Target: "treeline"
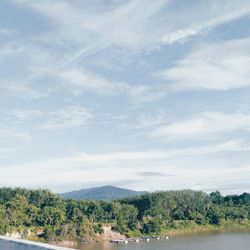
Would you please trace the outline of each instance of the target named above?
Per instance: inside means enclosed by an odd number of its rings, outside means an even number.
[[[184,228],[185,226],[199,225],[219,225],[226,222],[243,223],[250,227],[249,221],[250,219],[250,194],[246,193],[238,196],[236,195],[231,195],[223,197],[219,192],[214,192],[209,195],[202,192],[197,192],[188,190],[186,191],[177,191],[161,192],[142,195],[143,196],[127,199],[120,202],[131,205],[137,208],[138,212],[138,219],[142,224],[142,232],[147,234],[156,233],[160,233],[165,230]]]
[[[34,232],[34,236],[46,241],[69,240],[80,242],[95,238],[97,234],[102,234],[103,230],[102,225],[112,225],[112,229],[129,236],[139,236],[143,234],[161,234],[169,230],[188,227],[196,225],[202,226],[211,225],[218,225],[228,222],[239,223],[249,225],[250,217],[250,194],[246,193],[240,195],[222,196],[219,192],[215,192],[208,195],[202,192],[188,191],[173,191],[152,193],[148,193],[137,197],[125,199],[117,201],[87,201],[65,200],[49,191],[43,190],[28,190],[22,189],[0,188],[0,234],[4,234],[8,232],[26,232],[30,231]]]
[[[46,190],[32,190],[4,188],[0,188],[0,234],[5,234],[8,232],[28,232],[29,229],[39,235],[40,239],[48,241],[65,240],[70,240],[79,242],[94,238],[98,234],[102,234],[102,225],[111,223],[116,231],[132,230],[136,227],[138,210],[133,206],[119,202],[99,201],[86,201],[66,200]]]

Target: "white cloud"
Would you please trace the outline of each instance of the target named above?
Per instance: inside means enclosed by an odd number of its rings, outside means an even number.
[[[32,122],[32,128],[49,130],[54,129],[64,129],[68,128],[79,127],[85,125],[93,116],[90,111],[86,108],[82,106],[78,105],[74,105],[70,106],[67,106],[63,108],[56,110],[50,111],[31,109],[22,109],[2,110],[2,116],[6,123],[13,124],[13,126],[19,125],[22,123],[26,122],[30,125],[28,122]],[[25,137],[26,133],[20,133],[13,129],[4,129],[0,130],[0,134],[7,136],[18,137],[20,138]]]
[[[4,36],[8,36],[14,34],[12,33],[16,33],[16,31],[11,29],[3,28],[0,27],[0,34]]]
[[[150,113],[150,112],[142,114],[138,117],[137,121],[137,125],[134,127],[137,129],[141,129],[151,127],[158,126],[163,123],[164,119],[164,114],[161,110],[160,112]]]
[[[44,75],[44,68],[50,68],[54,60],[55,55],[52,51],[48,50],[44,50],[42,46],[35,44],[28,39],[26,40],[20,40],[12,37],[13,41],[0,44],[0,62],[4,62],[2,68],[1,67],[2,76],[0,80],[0,86],[10,97],[14,97],[20,99],[39,99],[47,96],[50,94],[48,90],[38,90],[35,86],[31,86],[38,78]],[[4,72],[8,72],[7,74]]]
[[[55,111],[48,112],[47,115],[46,120],[40,127],[40,128],[48,130],[55,129],[63,129],[76,127],[80,127],[86,124],[88,121],[92,116],[92,115],[88,109],[84,107],[80,106],[70,106],[63,109]]]
[[[128,85],[123,83],[114,83],[102,77],[85,70],[81,69],[73,68],[71,69],[52,72],[50,73],[60,79],[64,84],[67,88],[69,86],[73,93],[80,93],[83,91],[92,91],[101,94],[115,94],[123,92],[128,88]]]
[[[13,56],[25,58],[24,65],[25,71],[31,75],[28,80],[23,78],[22,83],[16,84],[10,90],[24,93],[33,98],[41,98],[49,93],[37,93],[23,82],[34,82],[37,78],[53,74],[71,85],[73,94],[80,94],[84,89],[104,94],[117,93],[125,93],[132,98],[145,102],[161,98],[165,93],[161,90],[156,90],[150,86],[142,85],[133,86],[124,82],[114,82],[75,66],[80,60],[103,50],[110,49],[125,48],[124,53],[129,53],[130,58],[134,56],[133,52],[152,51],[160,46],[177,42],[212,28],[250,13],[250,6],[244,1],[237,2],[231,1],[219,1],[210,0],[188,5],[183,8],[184,2],[172,9],[173,1],[167,0],[152,1],[148,0],[138,0],[125,2],[105,4],[101,2],[95,2],[87,3],[63,1],[50,1],[46,0],[42,2],[31,0],[13,1],[17,4],[31,8],[48,18],[50,29],[36,37],[28,38],[27,41],[22,41],[20,46],[15,43],[8,44],[3,46],[3,55]],[[175,83],[173,88],[184,89],[190,89],[197,86],[198,82],[207,88],[231,88],[236,77],[231,77],[235,73],[225,60],[225,65],[211,68],[211,64],[203,64],[204,72],[197,73],[197,58],[192,59],[186,61],[181,61],[176,67],[161,73],[162,77]],[[203,76],[212,72],[217,81],[209,84],[199,82]],[[183,83],[187,76],[193,79],[192,69],[196,74],[196,78],[188,83]],[[226,82],[222,87],[216,83],[223,77]],[[236,54],[235,59],[239,59],[242,66],[246,57],[239,58]],[[56,50],[52,45],[56,41],[58,45]],[[7,89],[5,81],[2,85]],[[223,72],[225,66],[229,68]],[[177,14],[179,18],[177,22],[176,18]],[[229,73],[228,77],[224,76]]]
[[[201,89],[226,90],[240,88],[249,86],[250,47],[249,38],[214,44],[204,44],[196,49],[197,42],[187,46],[172,46],[174,55],[178,56],[190,46],[194,46],[193,50],[169,69],[164,70],[159,74],[169,85],[150,82],[151,72],[159,67],[167,50],[163,52],[163,47],[193,38],[219,26],[224,31],[228,31],[227,35],[235,37],[232,26],[221,26],[249,14],[250,6],[248,1],[221,0],[187,1],[162,0],[156,1],[147,0],[121,1],[93,1],[11,0],[21,6],[20,16],[31,12],[24,9],[31,8],[37,18],[25,25],[16,24],[18,35],[0,29],[0,34],[5,36],[0,45],[0,57],[3,75],[0,81],[2,102],[7,108],[20,107],[10,113],[13,123],[16,127],[12,129],[7,126],[11,123],[9,117],[1,123],[5,125],[0,131],[0,136],[3,145],[14,139],[26,140],[32,136],[23,130],[25,126],[29,127],[35,139],[23,148],[23,154],[8,162],[24,162],[24,164],[0,166],[1,174],[0,185],[44,186],[53,188],[69,184],[111,182],[115,179],[121,182],[125,179],[132,179],[137,184],[152,188],[188,188],[196,186],[197,179],[212,186],[216,183],[211,180],[218,175],[225,177],[223,184],[232,180],[234,175],[238,182],[249,176],[249,166],[244,157],[249,153],[249,147],[246,142],[239,140],[231,140],[210,146],[212,136],[219,139],[242,137],[242,133],[249,135],[250,119],[248,114],[239,113],[235,114],[208,112],[183,119],[178,112],[181,107],[177,102],[175,109],[167,108],[177,101],[173,95],[155,104],[168,109],[169,119],[173,117],[179,121],[166,123],[165,115],[147,113],[132,121],[130,117],[114,117],[112,113],[137,112],[141,107],[146,113],[150,106],[138,106],[143,102],[155,100],[164,96],[172,91],[197,90]],[[153,130],[146,139],[159,138],[172,138],[171,146],[163,141],[159,144],[162,148],[158,150],[140,151],[119,151],[108,153],[81,153],[71,156],[40,162],[28,163],[27,159],[37,159],[39,153],[29,154],[36,148],[46,147],[46,143],[41,137],[41,133],[46,135],[57,129],[78,128],[87,124],[93,116],[92,112],[86,107],[75,105],[56,109],[64,103],[79,103],[83,99],[87,101],[91,99],[90,92],[110,97],[97,96],[94,105],[102,105],[101,110],[114,118],[110,120],[110,129],[117,125],[119,119],[135,125],[137,132]],[[157,141],[151,140],[147,146],[141,137],[133,138],[123,131],[118,131],[111,141],[117,138],[117,145],[109,145],[106,136],[98,147],[109,148],[134,148],[139,144],[151,149]],[[65,139],[67,145],[59,145],[66,151],[76,147],[75,142],[70,140],[68,134],[78,132],[73,129],[60,132],[60,141]],[[137,172],[166,174],[160,182],[141,178],[139,184]],[[119,71],[96,63],[97,60],[107,57],[110,65],[116,65]],[[192,146],[193,138],[205,139],[206,145],[198,147]],[[234,165],[226,156],[236,155],[238,162]],[[126,110],[123,105],[128,100],[141,102],[137,105],[129,103]],[[49,91],[52,85],[59,90],[54,97]],[[90,130],[94,139],[97,140],[96,129],[94,125]],[[48,97],[48,103],[35,100],[43,97]],[[225,35],[216,33],[218,39],[227,39]],[[122,99],[122,105],[114,106],[119,97]],[[67,95],[61,85],[76,96]],[[57,144],[58,135],[54,134],[52,143]],[[223,175],[225,169],[231,166],[235,168]],[[169,175],[175,176],[168,182],[165,178]],[[86,148],[85,142],[80,142],[80,148]],[[213,39],[214,33],[203,37]],[[23,17],[25,22],[34,16]],[[127,138],[120,143],[121,135]],[[54,153],[44,153],[44,158]],[[177,148],[189,143],[189,147]],[[21,110],[31,106],[35,109]],[[175,139],[189,139],[184,142]],[[49,111],[45,112],[45,107],[50,107]],[[43,111],[35,110],[39,106]],[[200,188],[209,188],[201,184]],[[196,146],[202,141],[195,141]],[[9,38],[12,42],[5,43]],[[218,155],[224,156],[217,160]],[[168,65],[174,65],[169,60]],[[246,31],[247,27],[240,27]],[[20,98],[34,100],[20,100]]]
[[[48,71],[49,74],[57,78],[72,94],[77,95],[83,94],[87,91],[102,95],[124,95],[130,98],[134,101],[143,103],[153,101],[160,98],[165,95],[165,93],[150,86],[143,85],[137,84],[129,84],[125,82],[118,82],[109,80],[101,76],[86,70],[78,68],[69,68],[67,69],[58,70],[52,71]]]
[[[0,34],[2,38],[7,38],[7,39],[17,34],[17,31],[13,29],[4,28],[0,27]],[[0,50],[0,55],[1,53],[1,48]]]
[[[26,141],[31,139],[31,136],[29,132],[27,132],[19,131],[13,128],[0,128],[0,138],[4,139],[9,138],[14,139],[18,139]]]
[[[39,99],[48,96],[48,90],[47,92],[36,90],[36,89],[26,85],[27,84],[13,82],[7,81],[9,80],[2,79],[0,82],[0,88],[4,91],[6,92],[8,97],[12,97],[20,99],[25,99],[23,100],[30,99]]]
[[[226,0],[219,1],[211,0],[185,4],[181,2],[172,11],[171,7],[175,1],[165,0],[152,1],[148,0],[138,0],[122,2],[119,4],[106,4],[91,2],[91,4],[85,3],[75,3],[67,1],[45,1],[41,2],[24,0],[26,1],[14,1],[18,4],[25,4],[46,16],[52,21],[53,32],[57,32],[59,39],[64,43],[77,45],[77,49],[67,54],[62,58],[61,63],[65,65],[71,63],[96,52],[107,48],[111,46],[118,46],[127,48],[133,51],[147,50],[151,51],[165,44],[170,44],[181,41],[217,26],[241,17],[250,13],[249,2],[242,0],[238,1]],[[46,34],[48,40],[52,40],[55,36]]]
[[[60,36],[64,39],[79,44],[84,42],[84,47],[73,55],[72,59],[86,53],[90,50],[94,51],[112,45],[119,45],[131,48],[139,48],[154,39],[147,31],[146,27],[152,32],[156,32],[157,30],[153,28],[154,24],[151,21],[153,17],[158,19],[157,15],[168,1],[164,0],[154,1],[154,2],[147,0],[136,0],[121,3],[120,5],[113,5],[95,4],[94,2],[91,4],[76,4],[65,1],[56,2],[46,1],[42,3],[35,1],[22,1],[22,4],[26,3],[29,6],[49,17],[57,26]],[[20,3],[20,1],[16,1],[16,3]]]
[[[209,30],[218,26],[249,14],[250,10],[249,4],[245,1],[240,1],[241,3],[233,1],[208,1],[202,1],[199,3],[195,2],[195,6],[190,6],[186,8],[184,15],[179,16],[182,21],[180,26],[177,26],[175,30],[167,34],[162,37],[161,42],[168,44],[172,44],[178,42],[182,42],[191,37],[208,32]],[[192,13],[190,13],[190,7],[192,8]],[[194,10],[197,9],[198,13]]]
[[[9,111],[4,113],[8,113],[6,114],[16,117],[18,122],[23,122],[27,121],[32,120],[35,118],[39,117],[44,113],[40,110],[26,110],[18,109],[15,109],[11,110],[7,110]]]
[[[22,46],[18,46],[18,45],[12,42],[13,43],[7,43],[0,46],[0,60],[3,60],[10,57],[23,52],[23,48]]]
[[[245,130],[249,131],[250,127],[250,115],[241,113],[231,114],[211,112],[206,112],[198,115],[192,118],[168,124],[169,125],[162,126],[156,129],[150,133],[150,137],[163,137],[171,139],[202,139],[210,137],[208,136],[216,137],[241,130]]]
[[[133,121],[129,121],[128,117],[125,121],[125,118],[120,126],[122,130],[138,130],[151,129],[155,127],[159,127],[159,125],[163,124],[165,119],[165,115],[163,111],[161,110],[157,110],[154,112],[146,112],[139,115],[138,116],[136,119],[129,119]]]
[[[196,175],[192,175],[194,171],[199,174],[200,181],[208,180],[217,174],[223,172],[226,162],[223,163],[220,168],[216,166],[216,170],[207,167],[208,159],[213,157],[219,153],[235,154],[238,152],[250,152],[250,147],[246,145],[244,141],[236,140],[234,141],[227,141],[223,143],[199,147],[179,148],[167,150],[131,151],[121,151],[109,153],[93,154],[81,153],[66,157],[62,157],[40,162],[34,162],[17,165],[1,166],[1,178],[0,185],[13,185],[31,187],[43,187],[50,188],[61,191],[57,187],[73,186],[77,185],[79,187],[84,184],[91,185],[94,183],[112,183],[112,180],[121,181],[126,179],[134,180],[139,190],[144,188],[138,186],[145,181],[149,182],[148,188],[156,190],[160,188],[190,188],[192,184],[197,182]],[[160,172],[166,176],[155,177],[156,181],[149,180],[144,176],[138,177],[138,172]],[[246,172],[247,168],[243,162],[241,168],[227,169],[227,175],[230,177],[233,173]],[[171,181],[167,183],[165,178],[169,178],[171,174]],[[197,165],[191,169],[191,166],[195,161]],[[192,162],[188,165],[188,161],[192,158]],[[202,159],[202,166],[198,159]],[[185,165],[181,160],[185,160]],[[162,182],[158,178],[163,178]],[[225,180],[228,177],[224,175]],[[185,186],[182,185],[185,181]]]
[[[17,150],[15,149],[17,148],[12,147],[0,147],[0,155],[9,154],[7,153],[12,153]]]
[[[211,90],[218,90],[220,91],[241,88],[250,86],[250,74],[249,70],[250,64],[250,38],[235,40],[214,44],[204,45],[200,48],[196,49],[187,55],[181,60],[176,62],[176,66],[159,72],[159,76],[168,81],[168,88],[176,90],[200,90],[204,89]]]

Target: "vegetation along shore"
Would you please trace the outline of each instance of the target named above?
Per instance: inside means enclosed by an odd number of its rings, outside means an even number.
[[[204,232],[218,230],[250,230],[250,193],[245,193],[238,195],[231,195],[223,196],[218,192],[214,192],[209,195],[205,193],[191,190],[148,193],[134,197],[126,198],[114,201],[104,201],[65,199],[46,190],[29,190],[17,188],[13,189],[9,188],[0,188],[0,234],[7,236],[32,240],[41,242],[45,242],[68,247],[75,247],[79,244],[116,239],[134,238],[143,236],[162,235],[169,236],[186,233]]]

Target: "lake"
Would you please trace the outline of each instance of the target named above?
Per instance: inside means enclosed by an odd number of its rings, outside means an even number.
[[[123,244],[112,244],[108,243],[104,245],[94,246],[90,246],[82,248],[82,250],[211,250],[250,250],[250,233],[237,233],[214,233],[188,236],[176,237],[171,238],[168,240],[151,240],[150,242],[146,242]]]
[[[81,250],[211,250],[250,250],[250,233],[234,233],[218,233],[204,234],[188,236],[174,237],[167,240],[151,240],[150,242],[146,242],[123,244],[114,244],[108,243],[101,245],[84,246]],[[9,243],[5,241],[0,241],[0,250],[44,250],[44,248],[31,246],[20,245],[16,243]]]

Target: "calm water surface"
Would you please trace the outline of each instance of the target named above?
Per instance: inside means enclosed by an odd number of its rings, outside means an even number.
[[[250,250],[250,233],[213,233],[215,234],[198,235],[182,237],[175,237],[168,240],[153,240],[150,242],[146,242],[123,244],[108,244],[101,246],[84,247],[82,250]]]
[[[80,250],[211,250],[250,250],[250,233],[237,233],[219,233],[207,234],[188,236],[170,238],[169,240],[153,240],[150,242],[146,242],[123,244],[114,244],[108,243],[101,245],[85,246]],[[16,243],[9,243],[5,241],[0,241],[0,250],[44,250],[44,248],[31,246],[20,245]]]

